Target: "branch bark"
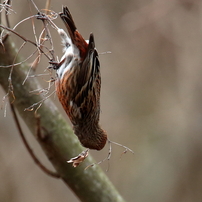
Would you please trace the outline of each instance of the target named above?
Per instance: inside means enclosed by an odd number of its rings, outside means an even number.
[[[73,168],[72,165],[66,163],[67,160],[74,156],[78,155],[82,150],[82,148],[75,135],[73,134],[71,129],[50,98],[43,103],[43,104],[37,112],[40,116],[40,126],[46,130],[42,130],[42,136],[36,138],[50,161],[66,185],[68,185],[81,201],[86,202],[92,201],[95,202],[124,202],[124,200],[117,191],[107,177],[100,168],[100,167],[96,165],[89,169],[84,170],[85,167],[94,162],[90,155],[78,168]],[[26,76],[29,67],[24,63],[13,68],[12,77],[13,90],[15,97],[13,104],[18,111],[20,115],[29,128],[33,135],[36,133],[36,120],[34,112],[25,111],[24,109],[43,99],[41,95],[35,95],[28,93],[31,91],[40,88],[40,85],[36,78],[28,79],[22,86],[23,81]],[[4,47],[0,44],[0,65],[11,65],[15,57],[16,57],[15,63],[20,62],[21,60],[20,56],[16,56],[17,52],[16,52],[14,43],[11,40],[9,36],[4,43]],[[10,70],[10,68],[0,68],[0,83],[6,92],[8,91],[8,81]]]

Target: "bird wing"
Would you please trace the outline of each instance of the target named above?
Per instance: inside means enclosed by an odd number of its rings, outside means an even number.
[[[86,57],[80,67],[80,70],[77,79],[77,93],[75,97],[74,102],[80,109],[81,114],[81,118],[88,117],[89,114],[98,113],[98,118],[99,116],[100,104],[99,105],[100,95],[101,78],[100,73],[100,64],[98,58],[98,54],[95,48],[95,46],[93,34],[91,34],[89,39],[89,43],[87,52]]]

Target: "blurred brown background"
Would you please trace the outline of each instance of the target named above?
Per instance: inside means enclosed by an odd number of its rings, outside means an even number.
[[[108,133],[111,140],[126,145],[134,150],[135,154],[128,153],[120,158],[123,149],[113,145],[113,152],[110,162],[110,169],[106,173],[122,195],[127,201],[146,202],[202,202],[202,81],[202,0],[158,0],[154,1],[144,0],[121,0],[111,1],[105,0],[97,1],[91,0],[57,1],[52,0],[51,9],[57,12],[61,11],[62,4],[68,6],[74,18],[80,33],[87,39],[90,32],[94,32],[97,50],[101,53],[109,50],[113,53],[100,55],[102,79],[101,106],[101,124]],[[6,117],[4,117],[5,105],[0,112],[0,202],[32,202],[79,201],[65,185],[61,180],[53,179],[46,175],[38,168],[30,157],[20,139],[8,107]],[[10,16],[12,28],[17,22],[30,15],[28,1],[20,0],[13,2],[13,8],[16,12]],[[35,152],[44,162],[50,168],[51,166],[27,128],[23,125],[27,137]],[[19,26],[17,31],[27,38],[33,37],[30,21]],[[61,57],[61,45],[59,36],[52,30],[56,54]],[[107,153],[107,148],[103,151],[98,152],[90,151],[97,161],[103,159]],[[45,1],[34,0],[40,10],[45,7]],[[37,70],[43,72],[48,64],[46,59]],[[60,27],[64,27],[59,17],[55,22]],[[56,97],[52,97],[64,114]],[[101,165],[105,171],[108,165],[104,163]],[[5,92],[1,91],[0,97],[4,98]],[[36,22],[36,26],[41,27],[41,22]],[[22,43],[13,35],[18,44]],[[36,12],[32,6],[32,12]],[[29,51],[31,45],[27,45]]]

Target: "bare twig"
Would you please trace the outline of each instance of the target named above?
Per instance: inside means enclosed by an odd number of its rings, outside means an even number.
[[[54,90],[52,93],[51,93],[46,97],[38,102],[33,104],[29,107],[24,109],[24,111],[33,111],[35,106],[37,106],[38,104],[37,110],[43,103],[43,102],[53,95],[55,92]]]
[[[93,165],[98,165],[102,163],[107,160],[108,160],[108,166],[106,170],[107,172],[109,169],[109,161],[111,157],[112,149],[110,141],[108,141],[109,145],[109,151],[107,157],[100,161],[96,163],[91,164],[86,167],[85,170],[89,168],[95,166]]]
[[[109,145],[109,149],[107,157],[100,161],[96,163],[91,164],[85,168],[85,170],[95,165],[98,165],[102,163],[107,160],[108,162],[108,168],[105,170],[108,171],[109,169],[109,161],[111,157],[112,152],[112,148],[111,144],[115,144],[116,145],[124,148],[125,149],[121,154],[121,158],[122,156],[122,155],[127,153],[129,150],[133,155],[134,153],[135,152],[126,146],[116,142],[114,142],[110,140],[108,140]]]
[[[51,171],[42,164],[36,156],[31,148],[28,143],[24,135],[21,127],[16,113],[14,108],[13,104],[10,104],[11,109],[14,119],[15,122],[20,135],[24,144],[30,155],[34,161],[40,168],[43,171],[48,175],[55,178],[60,178],[60,175],[58,173]]]
[[[116,142],[109,140],[108,139],[109,144],[114,144],[118,146],[123,147],[125,149],[122,154],[122,155],[126,153],[128,152],[126,151],[130,151],[133,155],[134,153],[135,152],[126,146]]]
[[[36,43],[28,39],[27,39],[23,36],[19,34],[12,29],[9,28],[2,25],[0,25],[0,27],[4,29],[13,33],[23,40],[25,42],[27,42],[33,45],[38,48],[39,48],[40,51],[46,56],[49,61],[50,61],[53,59],[51,58],[41,49],[40,48]]]
[[[10,24],[8,16],[9,12],[9,8],[11,7],[11,0],[7,0],[7,5],[5,9],[6,10],[5,15],[7,27],[11,28],[10,27]]]

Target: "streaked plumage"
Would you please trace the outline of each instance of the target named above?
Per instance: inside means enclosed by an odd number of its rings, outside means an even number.
[[[59,99],[63,107],[71,121],[73,125],[74,132],[78,137],[83,146],[92,149],[101,150],[105,146],[107,139],[107,134],[101,129],[99,125],[100,105],[100,91],[101,83],[100,68],[100,64],[98,58],[98,54],[95,48],[94,36],[90,33],[89,42],[86,42],[77,30],[71,15],[67,7],[64,7],[62,13],[60,13],[60,17],[64,22],[69,34],[70,38],[67,35],[62,29],[59,30],[64,46],[64,54],[57,68],[57,72],[58,78],[56,82],[56,91]]]

